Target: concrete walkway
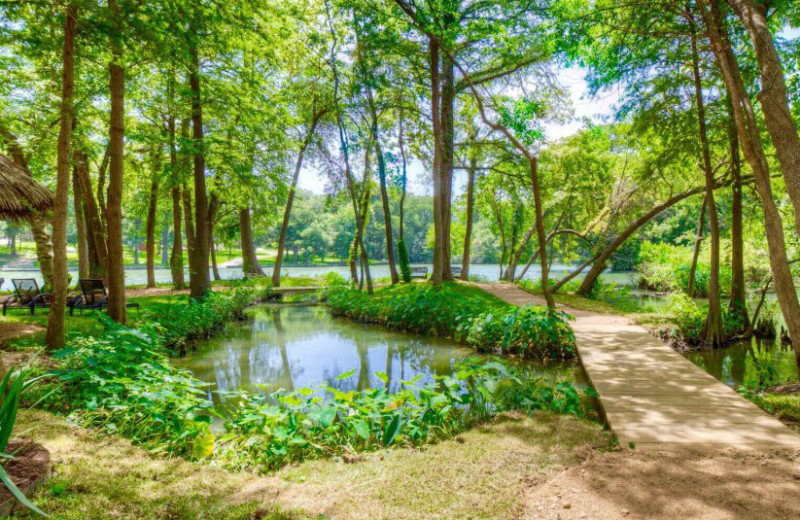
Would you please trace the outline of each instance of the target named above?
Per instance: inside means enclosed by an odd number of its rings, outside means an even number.
[[[577,319],[573,323],[580,360],[593,387],[597,390],[605,418],[623,446],[633,443],[639,448],[678,444],[734,446],[785,447],[800,448],[800,436],[688,360],[642,328],[624,317],[600,314],[562,307]],[[514,305],[545,304],[544,299],[507,284],[494,283],[479,285],[485,290]]]

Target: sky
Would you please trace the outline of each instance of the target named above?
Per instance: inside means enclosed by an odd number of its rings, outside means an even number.
[[[588,93],[588,86],[585,80],[585,70],[579,67],[563,68],[558,74],[558,80],[564,89],[570,93],[574,113],[570,121],[562,124],[550,123],[545,126],[545,134],[548,142],[552,142],[577,132],[584,126],[584,121],[586,117],[596,123],[603,123],[612,115],[614,106],[620,98],[617,91],[602,93],[591,99]],[[431,194],[430,174],[419,160],[409,162],[408,173],[409,182],[408,187],[409,192],[420,195],[427,195]],[[326,179],[318,173],[314,165],[306,165],[301,171],[298,181],[298,185],[300,189],[319,194],[323,193],[326,183]],[[457,195],[465,189],[466,179],[466,173],[457,170],[454,177],[453,195]]]

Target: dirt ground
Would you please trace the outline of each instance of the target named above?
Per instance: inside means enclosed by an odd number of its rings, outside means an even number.
[[[529,488],[524,499],[525,511],[519,518],[530,520],[617,520],[800,520],[800,451],[692,448],[599,454],[561,473],[543,485]]]
[[[28,323],[22,323],[3,321],[0,324],[0,345],[6,344],[8,340],[22,336],[33,334],[44,330],[44,328],[36,324]]]

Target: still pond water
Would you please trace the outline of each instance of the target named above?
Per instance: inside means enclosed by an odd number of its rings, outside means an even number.
[[[445,338],[422,336],[388,330],[381,326],[355,323],[345,319],[333,318],[322,305],[261,305],[249,310],[249,320],[232,324],[222,333],[198,344],[197,349],[176,363],[191,370],[200,380],[210,383],[209,396],[218,402],[221,394],[242,390],[255,393],[280,389],[289,390],[317,386],[323,383],[342,391],[361,390],[384,386],[375,372],[384,372],[389,378],[389,391],[396,392],[403,382],[419,376],[421,384],[432,381],[434,377],[452,374],[459,360],[476,355],[474,351]],[[576,364],[544,367],[526,363],[533,373],[550,375],[582,384],[583,378]],[[342,379],[338,377],[351,372],[350,376]]]

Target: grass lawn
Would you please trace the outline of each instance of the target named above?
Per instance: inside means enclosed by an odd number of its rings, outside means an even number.
[[[261,477],[246,473],[233,473],[198,463],[152,455],[115,436],[104,436],[66,423],[63,418],[32,410],[21,415],[16,431],[37,440],[51,451],[56,476],[33,495],[36,504],[56,519],[182,520],[187,519],[241,520],[388,519],[394,520],[479,518],[496,520],[511,518],[523,507],[525,489],[542,484],[550,476],[580,462],[589,452],[607,445],[599,425],[572,417],[540,412],[531,417],[509,413],[446,442],[417,449],[395,449],[358,458],[314,461],[288,467],[271,476]],[[23,513],[22,518],[36,518]]]

